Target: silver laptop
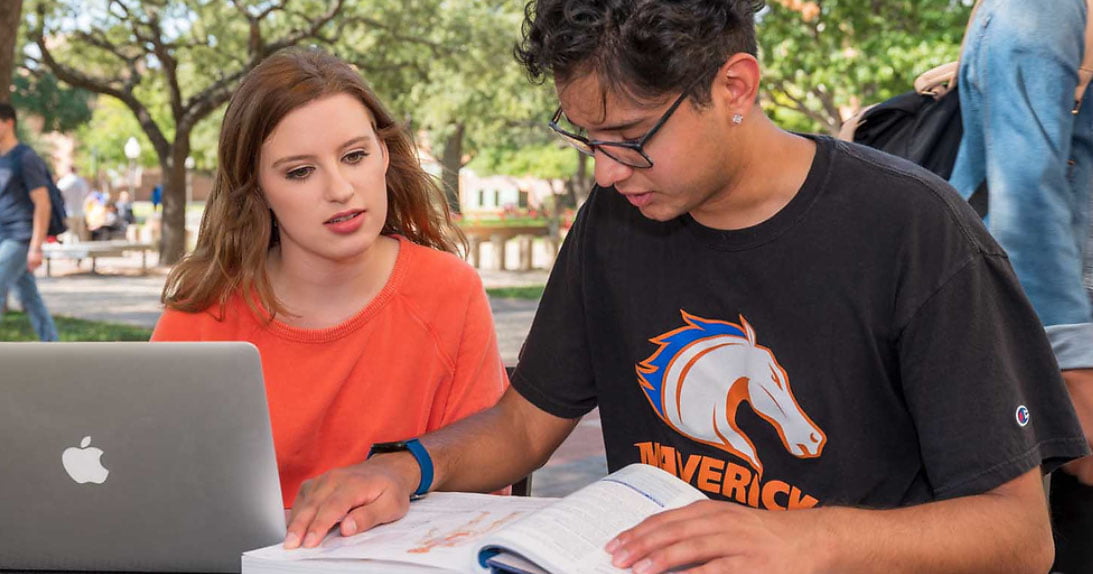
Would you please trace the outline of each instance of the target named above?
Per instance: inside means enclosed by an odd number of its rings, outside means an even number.
[[[247,343],[116,343],[0,343],[0,569],[239,572],[241,552],[278,542],[285,534],[284,514],[258,349]]]

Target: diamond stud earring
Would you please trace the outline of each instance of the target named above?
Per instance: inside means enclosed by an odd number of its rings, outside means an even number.
[[[743,119],[743,115],[738,113],[732,116],[732,120],[733,124],[739,125],[742,124]]]

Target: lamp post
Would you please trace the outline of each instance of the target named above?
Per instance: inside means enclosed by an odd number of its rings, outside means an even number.
[[[135,199],[135,170],[136,160],[140,157],[141,147],[136,137],[130,137],[124,145],[124,151],[125,155],[129,160],[129,192],[131,199]]]

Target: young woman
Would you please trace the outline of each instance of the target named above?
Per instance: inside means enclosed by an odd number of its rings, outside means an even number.
[[[153,341],[240,340],[255,343],[261,354],[285,505],[290,508],[303,480],[364,460],[372,443],[412,438],[495,404],[507,383],[487,300],[476,272],[453,253],[465,239],[449,221],[445,202],[434,181],[421,169],[410,139],[355,70],[342,61],[316,50],[290,50],[271,55],[245,78],[228,105],[219,140],[219,168],[200,229],[196,250],[172,270],[162,296],[166,309],[154,332]]]

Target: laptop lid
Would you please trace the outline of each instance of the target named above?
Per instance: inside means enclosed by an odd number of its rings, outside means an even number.
[[[239,572],[241,552],[278,542],[285,534],[284,512],[258,351],[248,343],[0,343],[0,569]]]

